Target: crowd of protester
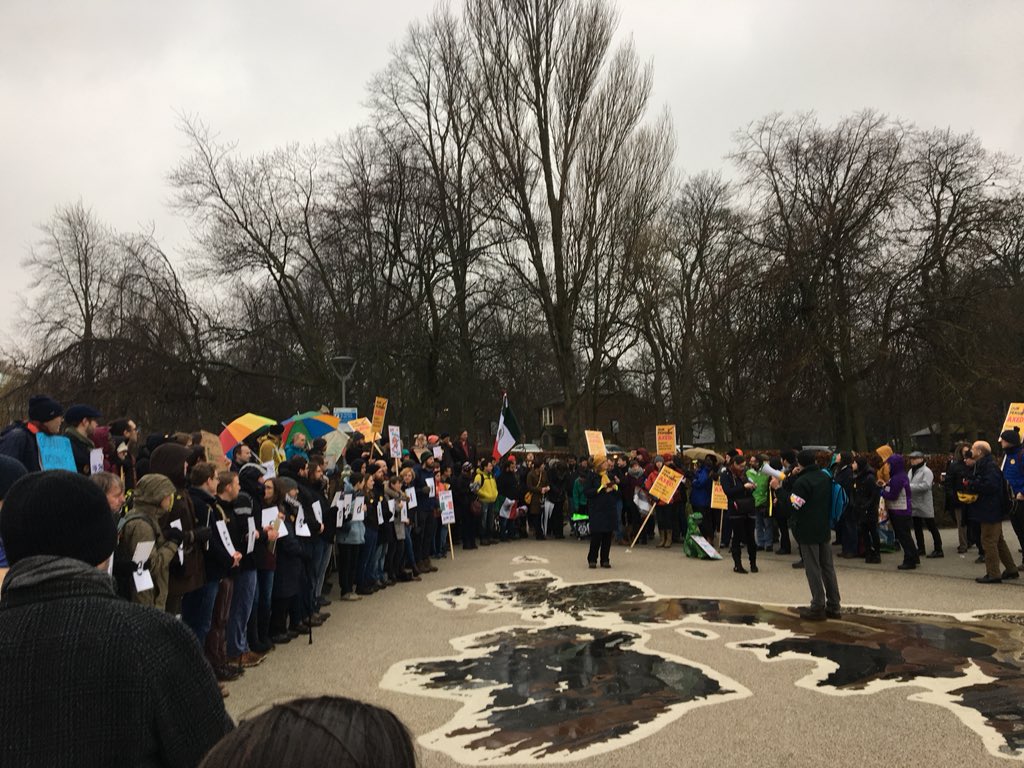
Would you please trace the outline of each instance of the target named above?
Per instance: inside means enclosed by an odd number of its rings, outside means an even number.
[[[153,434],[141,440],[136,422],[124,417],[101,428],[99,411],[81,404],[65,410],[51,398],[36,396],[29,402],[29,418],[0,433],[0,568],[10,567],[0,599],[0,655],[23,684],[4,687],[5,696],[28,689],[43,698],[77,675],[110,675],[101,707],[69,695],[61,704],[70,713],[91,705],[100,721],[117,723],[113,699],[141,685],[161,691],[130,715],[142,730],[156,722],[159,743],[143,740],[128,746],[112,736],[105,748],[126,750],[127,762],[192,765],[232,727],[220,701],[230,682],[267,659],[275,648],[307,638],[330,618],[331,600],[356,601],[436,572],[455,544],[465,553],[523,537],[588,539],[588,566],[610,568],[612,542],[670,549],[699,537],[731,553],[736,573],[758,573],[757,553],[792,554],[794,537],[813,595],[807,618],[835,618],[841,610],[831,551],[877,565],[884,549],[902,552],[902,571],[944,554],[933,503],[934,475],[921,453],[904,457],[884,447],[868,456],[837,452],[825,468],[812,451],[784,450],[773,456],[732,451],[692,459],[682,453],[658,455],[641,448],[611,457],[479,455],[468,434],[417,435],[399,456],[353,432],[341,456],[326,457],[327,442],[295,431],[285,445],[281,424],[259,431],[237,444],[219,464],[211,460],[199,434]],[[985,442],[958,445],[940,481],[945,491],[945,508],[956,524],[959,553],[976,548],[986,584],[1019,577],[1019,569],[1003,537],[1002,521],[1008,516],[1020,538],[1024,471],[1019,432],[1001,434],[1002,470]],[[0,748],[16,764],[71,764],[54,757],[72,749],[91,721],[88,717],[37,754],[16,751],[54,715],[43,706],[18,737]],[[62,422],[79,472],[43,471],[36,434],[59,435]],[[658,499],[650,492],[666,465],[683,476],[672,499]],[[328,706],[321,701],[284,707],[273,715],[280,723]],[[52,656],[59,664],[11,664],[24,645],[33,645],[36,660]],[[252,765],[219,748],[207,758],[207,765]],[[184,664],[209,673],[171,684]],[[444,501],[450,492],[455,523],[442,525]],[[150,679],[142,683],[124,668],[124,655]],[[103,449],[103,472],[95,464],[95,449]],[[232,738],[255,744],[239,730]],[[725,505],[712,501],[720,489]]]

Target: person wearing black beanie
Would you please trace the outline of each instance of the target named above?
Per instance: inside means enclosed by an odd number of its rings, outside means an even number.
[[[45,395],[34,395],[28,401],[28,421],[24,423],[16,421],[0,433],[0,455],[6,455],[18,461],[30,472],[37,472],[42,469],[36,435],[40,433],[51,435],[58,435],[64,411],[58,402]]]
[[[103,491],[83,476],[63,470],[29,474],[12,485],[0,514],[0,528],[12,564],[0,591],[0,709],[3,714],[4,737],[0,742],[0,764],[30,768],[71,764],[88,768],[115,765],[194,765],[232,726],[211,671],[189,629],[170,615],[125,601],[118,596],[106,566],[116,542],[116,529]]]
[[[0,508],[2,508],[3,500],[14,483],[28,473],[23,465],[16,460],[7,456],[0,455]],[[3,544],[2,537],[0,535],[0,583],[9,565]]]

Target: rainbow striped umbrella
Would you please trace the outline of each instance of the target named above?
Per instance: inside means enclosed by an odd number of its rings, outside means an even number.
[[[330,414],[324,414],[317,411],[310,411],[301,414],[297,414],[281,422],[284,427],[283,442],[287,443],[294,432],[304,433],[309,441],[326,435],[338,429],[340,423],[338,418]]]
[[[271,419],[252,413],[246,413],[236,419],[226,426],[219,436],[220,443],[225,455],[229,456],[231,451],[241,442],[255,432],[265,427],[272,426],[278,422]]]

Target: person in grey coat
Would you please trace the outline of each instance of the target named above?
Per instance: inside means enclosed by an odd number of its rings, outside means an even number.
[[[928,528],[933,540],[933,550],[926,558],[940,558],[944,556],[941,536],[935,520],[933,495],[934,475],[932,471],[927,465],[925,457],[921,452],[916,451],[909,454],[910,468],[908,475],[911,492],[912,518],[917,548],[919,557],[925,555],[924,527]]]

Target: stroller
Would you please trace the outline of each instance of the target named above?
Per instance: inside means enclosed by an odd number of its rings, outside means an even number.
[[[573,512],[570,523],[570,529],[572,534],[581,540],[590,538],[589,517],[584,507],[577,511]]]

